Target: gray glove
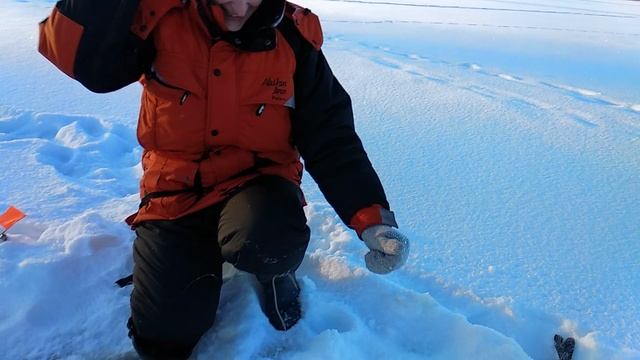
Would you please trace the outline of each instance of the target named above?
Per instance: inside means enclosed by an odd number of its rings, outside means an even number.
[[[409,253],[409,239],[397,230],[387,225],[374,225],[364,230],[361,235],[363,241],[370,250],[365,256],[365,262],[368,269],[373,272],[379,274],[386,274],[399,268],[405,264]]]

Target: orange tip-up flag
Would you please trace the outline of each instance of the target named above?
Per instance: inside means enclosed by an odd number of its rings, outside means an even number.
[[[21,211],[13,206],[10,206],[4,213],[0,215],[0,233],[4,233],[16,223],[23,219],[26,215]]]

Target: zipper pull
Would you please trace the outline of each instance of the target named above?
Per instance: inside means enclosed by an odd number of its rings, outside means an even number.
[[[256,113],[255,113],[257,117],[260,117],[263,113],[266,107],[266,105],[264,104],[260,104],[256,110]]]
[[[183,105],[186,101],[190,94],[190,92],[189,91],[185,91],[181,97],[179,103],[181,105]]]

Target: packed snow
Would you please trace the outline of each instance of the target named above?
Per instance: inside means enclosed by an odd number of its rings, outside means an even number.
[[[529,2],[516,0],[300,0],[322,17],[325,33],[324,50],[336,74],[353,98],[357,129],[382,180],[401,229],[412,240],[412,253],[405,268],[386,276],[371,274],[364,266],[365,247],[337,217],[307,174],[302,185],[309,203],[305,210],[313,234],[300,272],[304,318],[286,333],[275,331],[261,312],[252,276],[228,268],[216,325],[202,338],[193,359],[554,359],[553,335],[574,336],[577,342],[575,359],[640,359],[640,134],[640,2],[617,0],[566,0]],[[0,213],[13,204],[29,216],[9,230],[9,241],[0,244],[0,359],[120,359],[132,354],[124,323],[129,315],[129,288],[120,289],[112,282],[132,271],[131,247],[134,234],[122,221],[137,208],[141,150],[134,137],[140,89],[137,83],[111,95],[92,94],[60,72],[37,53],[37,23],[47,16],[54,2],[0,0]]]

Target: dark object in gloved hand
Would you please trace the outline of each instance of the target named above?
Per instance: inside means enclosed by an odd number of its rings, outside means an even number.
[[[555,348],[558,354],[560,360],[571,360],[575,347],[575,340],[570,337],[565,340],[564,341],[562,336],[556,334],[554,337]]]

